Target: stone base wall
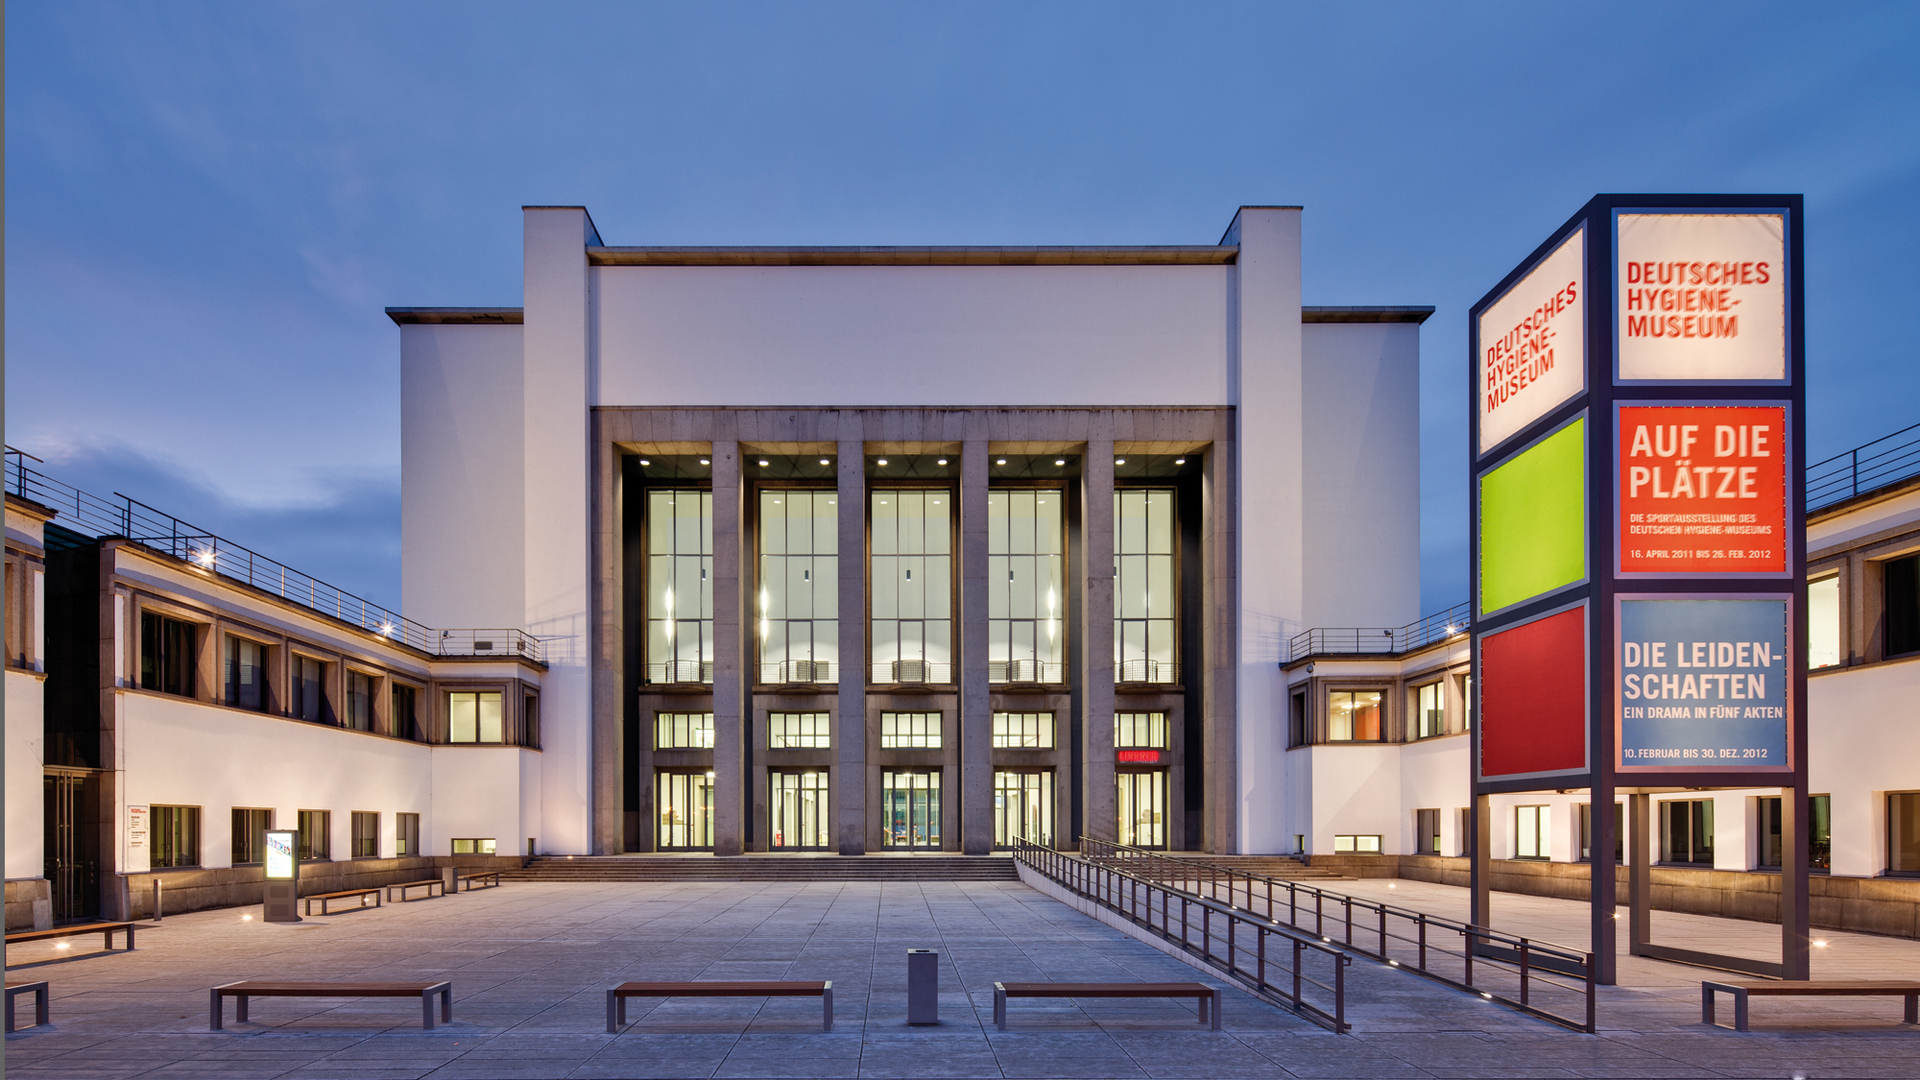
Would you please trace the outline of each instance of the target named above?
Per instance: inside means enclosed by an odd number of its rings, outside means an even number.
[[[5,932],[50,929],[52,924],[51,911],[51,884],[46,878],[6,880],[4,888],[5,920]]]
[[[233,868],[164,870],[123,875],[116,879],[121,886],[120,913],[102,911],[108,917],[143,919],[153,916],[153,882],[162,883],[162,914],[177,914],[199,910],[259,904],[263,900],[264,870],[260,865]],[[525,860],[517,856],[460,856],[341,860],[324,863],[303,863],[300,867],[300,894],[306,895],[403,883],[441,877],[443,868],[451,865],[463,871],[519,868]],[[104,908],[114,909],[111,896]],[[11,882],[8,907],[11,913]]]
[[[1809,883],[1812,926],[1920,939],[1920,878],[1864,878],[1814,874]],[[1652,906],[1658,910],[1778,923],[1780,877],[1777,873],[1655,867],[1651,869]],[[1470,865],[1465,857],[1369,855],[1315,855],[1307,858],[1308,865],[1356,878],[1399,878],[1468,887]],[[1492,861],[1492,888],[1496,891],[1585,901],[1590,895],[1590,864],[1509,860]],[[1616,903],[1628,904],[1628,867],[1616,865]]]

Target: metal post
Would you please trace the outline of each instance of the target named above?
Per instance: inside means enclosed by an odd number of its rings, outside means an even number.
[[[1792,788],[1782,790],[1782,864],[1780,910],[1782,930],[1782,977],[1789,980],[1806,980],[1810,978],[1809,861],[1810,857],[1806,768],[1798,768]]]
[[[155,922],[161,921],[163,914],[163,882],[156,877],[152,883],[152,917]]]
[[[1419,970],[1426,971],[1427,925],[1427,916],[1423,911],[1419,916],[1417,921],[1418,929],[1418,960]]]
[[[1529,946],[1527,938],[1520,938],[1519,943],[1519,971],[1520,1001],[1523,1006],[1529,1004]]]
[[[1628,795],[1629,825],[1629,954],[1642,955],[1641,946],[1650,942],[1650,848],[1651,844],[1650,797],[1642,792]]]
[[[1301,1004],[1302,976],[1302,960],[1303,942],[1296,938],[1292,940],[1293,955],[1292,962],[1292,998],[1296,1011]]]
[[[1476,794],[1471,800],[1470,813],[1470,909],[1469,922],[1475,926],[1491,927],[1490,893],[1491,889],[1490,840],[1490,797]]]

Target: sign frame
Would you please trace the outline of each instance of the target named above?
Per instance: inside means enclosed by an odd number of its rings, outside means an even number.
[[[1621,298],[1616,294],[1619,277],[1619,218],[1663,210],[1694,215],[1747,215],[1782,214],[1783,231],[1783,263],[1782,268],[1784,371],[1781,379],[1623,379],[1620,374],[1619,342],[1616,336],[1607,354],[1611,361],[1611,381],[1615,387],[1792,387],[1800,384],[1804,351],[1795,345],[1802,339],[1798,323],[1800,224],[1801,195],[1782,197],[1781,205],[1645,206],[1614,204],[1607,222],[1609,258],[1607,285],[1609,336],[1619,324]],[[1710,198],[1705,196],[1668,196],[1668,198]]]

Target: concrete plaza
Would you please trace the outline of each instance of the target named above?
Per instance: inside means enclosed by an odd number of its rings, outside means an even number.
[[[878,1076],[977,1077],[1350,1077],[1505,1076],[1673,1077],[1914,1076],[1920,1073],[1920,1032],[1901,1024],[1899,999],[1756,1001],[1750,1034],[1699,1024],[1698,969],[1624,960],[1621,986],[1602,989],[1599,1036],[1575,1033],[1398,970],[1358,960],[1348,974],[1351,1035],[1335,1035],[1229,987],[1221,1034],[1196,1025],[1191,1005],[1170,1001],[1015,1001],[1008,1033],[992,1029],[991,983],[1010,980],[1218,980],[1019,884],[992,883],[704,883],[511,884],[495,889],[270,927],[250,908],[177,915],[141,932],[137,952],[102,954],[92,938],[9,949],[10,977],[50,980],[54,1023],[6,1038],[6,1073],[23,1077],[413,1078]],[[423,1033],[417,1004],[401,1000],[256,999],[250,1022],[207,1031],[207,987],[240,979],[453,981],[454,1023]],[[604,988],[627,979],[833,979],[836,1030],[823,1034],[814,999],[635,1001],[622,1034],[604,1033]],[[1815,976],[1920,975],[1920,943],[1829,933]],[[941,1025],[905,1026],[905,949],[935,948],[941,955]],[[1560,928],[1537,936],[1574,944],[1580,908],[1564,901],[1498,896],[1502,929]],[[1461,890],[1370,881],[1340,884],[1447,915]],[[1661,933],[1768,937],[1766,926],[1662,915]]]

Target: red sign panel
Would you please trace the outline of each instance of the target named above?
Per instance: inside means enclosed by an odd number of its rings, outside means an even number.
[[[1123,750],[1116,751],[1116,759],[1118,763],[1158,763],[1160,759],[1160,751],[1152,750]]]
[[[1586,609],[1576,608],[1484,636],[1480,642],[1479,689],[1481,716],[1481,773],[1483,778],[1584,771],[1587,767]]]
[[[1618,411],[1618,503],[1620,572],[1689,574],[1738,573],[1786,573],[1788,566],[1786,463],[1788,444],[1784,406],[1621,406]]]

